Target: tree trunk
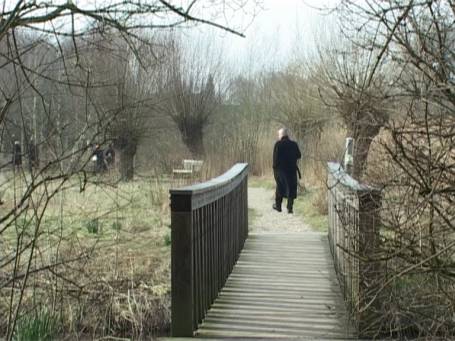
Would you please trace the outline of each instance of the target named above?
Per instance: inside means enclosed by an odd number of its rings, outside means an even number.
[[[370,147],[373,140],[377,133],[372,134],[368,136],[360,136],[354,139],[354,150],[353,157],[354,161],[353,168],[353,178],[360,180],[362,177],[366,168],[366,164]]]
[[[352,177],[357,180],[361,180],[362,177],[366,168],[366,164],[370,147],[373,140],[378,134],[382,125],[376,124],[373,122],[369,123],[365,118],[361,120],[366,123],[355,122],[348,127],[347,137],[351,137],[354,139],[353,162],[353,166]]]
[[[203,142],[203,138],[202,127],[198,127],[187,131],[182,137],[184,143],[192,154],[193,159],[204,159],[205,154],[205,150]]]
[[[134,144],[129,144],[119,149],[119,163],[120,179],[123,181],[128,181],[133,180],[134,174],[134,160],[137,149],[137,146]]]

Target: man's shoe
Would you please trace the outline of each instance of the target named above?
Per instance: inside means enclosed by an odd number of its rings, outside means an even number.
[[[287,210],[289,214],[293,214],[293,210],[291,209],[289,209]]]
[[[272,206],[274,210],[278,211],[279,212],[283,211],[282,210],[280,206],[279,208],[276,204],[272,204],[274,205]]]

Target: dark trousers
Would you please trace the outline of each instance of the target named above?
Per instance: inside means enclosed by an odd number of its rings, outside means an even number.
[[[276,183],[276,187],[275,200],[276,206],[281,209],[282,202],[284,197],[288,198],[287,199],[287,209],[292,211],[293,207],[294,199],[296,197],[297,183],[297,178],[296,173],[282,171],[278,170],[274,170],[274,175]]]
[[[283,199],[283,196],[280,195],[277,190],[275,197],[276,206],[279,208],[281,208]],[[292,211],[293,207],[294,199],[292,198],[287,198],[287,209]]]

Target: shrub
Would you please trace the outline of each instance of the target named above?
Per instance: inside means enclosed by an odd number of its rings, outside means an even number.
[[[57,325],[57,316],[50,312],[46,309],[42,309],[37,312],[32,314],[28,314],[19,319],[16,327],[16,331],[14,336],[14,340],[19,341],[27,341],[31,340],[38,341],[54,340],[56,334],[58,330]]]
[[[114,223],[113,221],[111,228],[112,226],[112,229],[116,231],[120,231],[122,227],[122,226],[121,222],[117,221],[115,221]]]
[[[165,234],[164,238],[164,242],[165,246],[170,246],[171,244],[171,237],[170,232],[169,232]]]
[[[86,222],[86,227],[88,232],[92,234],[98,234],[100,231],[100,225],[101,225],[98,218],[94,218],[96,219],[92,219]]]

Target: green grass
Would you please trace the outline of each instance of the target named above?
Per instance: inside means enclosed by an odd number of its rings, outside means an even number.
[[[100,232],[101,226],[101,225],[98,218],[94,218],[96,219],[91,219],[86,222],[85,225],[88,232],[89,233],[97,234]]]
[[[18,322],[14,336],[14,341],[29,341],[33,340],[40,341],[54,340],[58,330],[57,325],[58,325],[57,320],[58,319],[56,315],[52,314],[46,309],[43,309],[35,313],[31,313],[20,318]]]
[[[256,210],[252,208],[248,208],[248,225],[251,226],[258,217],[259,216]]]
[[[68,268],[63,266],[58,268],[59,275],[68,281],[60,280],[45,272],[32,275],[28,283],[38,286],[36,290],[31,286],[26,289],[23,304],[24,310],[32,311],[36,305],[46,305],[53,301],[59,301],[57,308],[59,328],[66,335],[75,323],[82,330],[97,333],[91,328],[109,328],[112,334],[122,333],[125,327],[136,331],[135,321],[139,321],[149,331],[168,328],[168,318],[170,283],[170,219],[168,199],[168,183],[161,183],[151,178],[144,178],[128,183],[114,183],[110,185],[88,185],[84,192],[80,192],[77,179],[71,181],[71,187],[51,198],[39,227],[35,226],[38,220],[31,215],[32,210],[22,216],[2,234],[2,247],[0,257],[6,257],[8,253],[14,252],[19,235],[24,231],[22,244],[32,239],[35,231],[39,231],[36,256],[32,266],[45,266],[49,260],[81,259],[72,262]],[[26,319],[22,319],[16,331],[16,340],[46,340],[46,328],[53,326],[46,316],[35,319],[35,314]],[[6,207],[12,207],[14,194],[19,195],[26,186],[18,180],[15,184],[11,182],[3,197]],[[77,291],[70,283],[76,283],[84,289],[82,299],[70,295]],[[0,296],[0,312],[7,311],[8,300]],[[1,319],[0,327],[4,328],[7,320]],[[37,200],[44,191],[34,195]],[[134,290],[134,301],[129,295]],[[48,191],[56,185],[50,183]],[[12,269],[5,267],[5,272]],[[67,287],[70,294],[65,292]]]
[[[328,216],[320,213],[316,205],[316,201],[322,189],[311,187],[307,187],[304,193],[299,195],[294,205],[294,209],[297,214],[301,214],[304,218],[305,222],[313,229],[320,232],[327,232],[328,228]]]
[[[167,184],[162,184],[152,179],[144,178],[136,181],[105,186],[88,185],[85,191],[80,192],[76,179],[72,187],[52,199],[48,206],[39,230],[41,234],[38,245],[40,252],[36,259],[36,266],[45,265],[46,259],[71,259],[81,253],[85,255],[79,263],[73,262],[70,268],[61,268],[59,274],[69,282],[59,281],[56,277],[37,274],[29,282],[41,284],[37,304],[32,299],[32,289],[25,294],[24,308],[33,311],[30,307],[53,300],[60,302],[58,308],[60,329],[65,335],[69,325],[77,324],[78,328],[90,331],[94,328],[109,328],[113,334],[125,327],[134,329],[130,321],[139,321],[150,330],[166,327],[169,322],[170,262],[170,220]],[[24,242],[34,235],[37,219],[29,214],[22,217],[2,235],[5,250],[14,250],[18,232],[27,231]],[[318,214],[312,203],[313,197],[316,192],[312,190],[296,200],[296,214],[303,214],[305,221],[315,229],[322,230],[327,218]],[[67,286],[70,290],[73,281],[85,288],[83,300],[74,299],[62,290],[61,297],[54,297],[56,288]],[[249,178],[249,185],[273,190],[275,186],[274,178]],[[23,320],[23,335],[32,335],[33,330],[43,330],[39,320],[36,326],[30,321]],[[5,194],[6,205],[12,205],[14,192],[21,193],[20,183],[14,190],[8,190]],[[258,216],[258,212],[250,208],[248,212],[250,225]],[[134,289],[134,303],[127,298]],[[106,292],[108,286],[109,294],[99,295]],[[52,288],[55,282],[58,287]]]
[[[248,185],[251,187],[259,187],[271,190],[274,189],[275,189],[275,182],[273,178],[261,177],[252,177],[248,179]]]
[[[171,246],[171,232],[169,231],[168,233],[164,235],[164,245],[167,246]]]

